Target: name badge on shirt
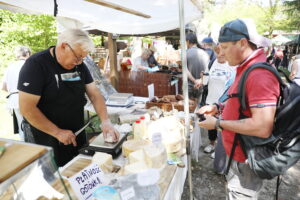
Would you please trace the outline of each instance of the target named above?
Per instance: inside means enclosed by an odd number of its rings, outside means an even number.
[[[81,80],[79,73],[76,71],[77,72],[67,73],[61,74],[61,77],[62,81],[77,81]]]

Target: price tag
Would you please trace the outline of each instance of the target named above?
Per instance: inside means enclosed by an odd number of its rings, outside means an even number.
[[[160,145],[162,142],[162,137],[161,133],[153,133],[152,136],[152,143],[156,145]]]
[[[125,190],[120,192],[120,193],[122,200],[129,200],[134,197],[135,197],[135,192],[133,187],[131,187]]]
[[[92,164],[88,166],[73,176],[68,179],[73,190],[78,198],[79,199],[83,199],[85,200],[92,199],[92,195],[93,193],[99,186],[107,184],[107,180],[104,176],[104,174],[98,166],[97,164],[93,163]]]
[[[154,97],[154,84],[153,83],[149,85],[148,86],[148,91],[149,101],[151,101]]]

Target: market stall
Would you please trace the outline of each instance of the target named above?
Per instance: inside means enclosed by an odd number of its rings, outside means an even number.
[[[33,12],[40,13],[52,14],[54,10],[54,15],[69,21],[72,18],[74,23],[64,23],[81,29],[84,25],[93,26],[110,33],[127,34],[144,34],[156,32],[160,32],[177,28],[179,21],[180,26],[181,46],[183,47],[181,57],[183,69],[183,90],[184,100],[183,105],[185,113],[184,116],[185,122],[183,135],[186,139],[187,151],[187,162],[189,173],[189,178],[191,198],[192,200],[191,174],[191,170],[190,166],[191,162],[190,156],[190,140],[189,129],[190,125],[189,104],[187,89],[187,79],[185,47],[185,34],[184,30],[185,22],[189,22],[200,17],[199,7],[193,0],[189,1],[175,0],[169,1],[144,1],[141,3],[137,0],[108,2],[100,0],[94,1],[83,1],[79,0],[73,1],[45,1],[41,2],[37,0],[33,1],[18,0],[13,2],[5,0],[1,2],[7,3],[1,6],[10,9],[20,8],[25,10],[29,10]],[[113,40],[113,35],[108,36]],[[113,75],[116,75],[115,70],[113,70]],[[101,5],[103,6],[95,6],[95,4]],[[122,5],[121,7],[117,5]]]

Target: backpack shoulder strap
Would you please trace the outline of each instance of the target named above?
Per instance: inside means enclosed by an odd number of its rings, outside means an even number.
[[[214,59],[210,60],[209,64],[208,65],[208,69],[210,70],[213,64],[216,59],[215,57]]]
[[[251,71],[257,68],[265,69],[273,73],[275,77],[276,77],[280,84],[281,92],[282,90],[282,88],[286,86],[284,82],[282,80],[278,72],[274,67],[269,64],[265,62],[260,62],[252,65],[248,68],[246,69],[241,78],[238,84],[238,96],[242,111],[243,110],[247,109],[246,108],[245,92],[246,93],[245,87],[246,81],[248,76]]]

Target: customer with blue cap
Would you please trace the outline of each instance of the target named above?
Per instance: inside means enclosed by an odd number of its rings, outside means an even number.
[[[210,37],[206,37],[202,40],[202,44],[201,45],[209,56],[210,61],[213,62],[216,58],[216,56],[213,50],[215,45],[215,44],[212,38]]]
[[[258,68],[252,71],[246,80],[245,93],[246,91],[246,110],[243,111],[244,118],[240,119],[240,104],[237,96],[232,95],[237,93],[237,89],[239,81],[244,71],[254,64],[266,61],[266,56],[262,47],[266,47],[270,45],[270,41],[257,33],[254,23],[248,19],[236,19],[225,24],[220,30],[219,41],[221,49],[220,54],[224,55],[226,60],[230,66],[238,66],[236,70],[236,77],[228,92],[230,98],[223,104],[216,104],[202,107],[198,112],[201,114],[205,114],[206,120],[199,123],[200,127],[208,129],[216,129],[222,131],[222,141],[228,158],[232,149],[236,133],[262,138],[266,138],[270,137],[273,127],[274,118],[276,109],[276,105],[280,92],[279,87],[279,83],[275,76],[269,70]],[[239,141],[233,154],[233,159],[226,177],[227,181],[227,199],[232,200],[252,200],[258,198],[258,193],[262,186],[263,181],[254,173],[246,162],[246,158]],[[213,115],[217,113],[222,113],[221,119],[216,119]]]

